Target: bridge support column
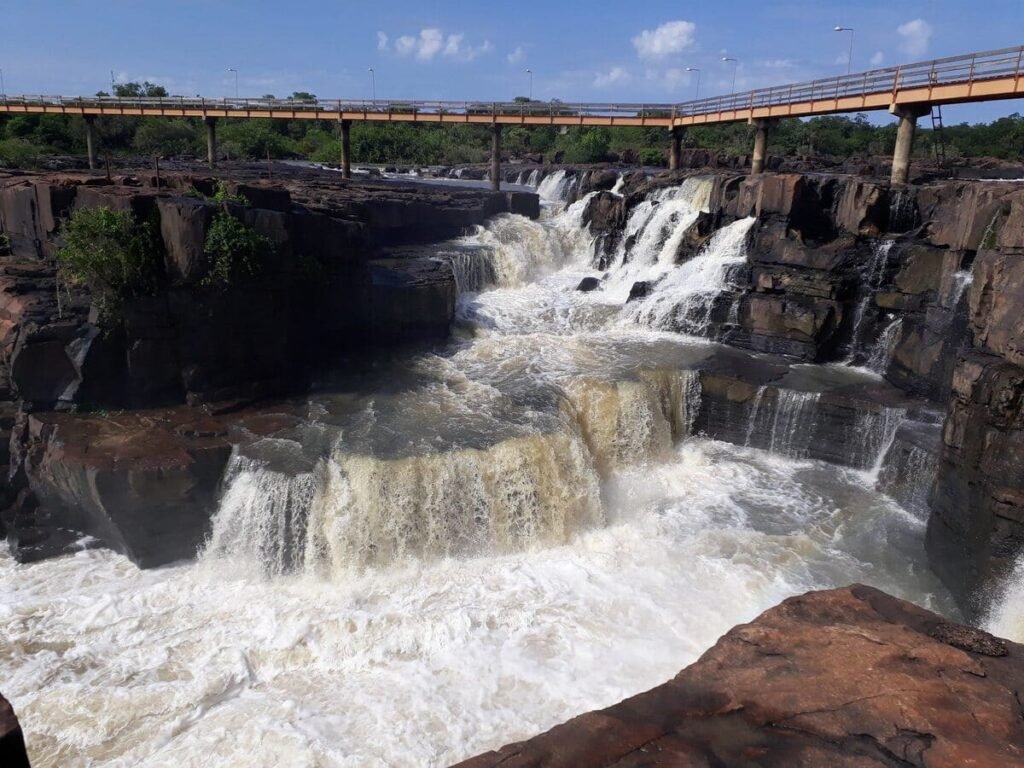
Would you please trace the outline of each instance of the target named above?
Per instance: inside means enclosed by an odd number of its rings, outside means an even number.
[[[85,133],[87,153],[88,163],[89,170],[95,169],[95,156],[94,133],[95,115],[84,115],[85,125]]]
[[[909,179],[910,163],[916,129],[917,118],[932,111],[930,105],[912,104],[908,105],[894,105],[890,106],[890,112],[899,118],[896,141],[893,158],[891,176],[891,184],[907,184]]]
[[[669,156],[669,170],[678,170],[680,166],[681,157],[682,141],[685,134],[685,128],[681,126],[676,126],[671,129],[670,149]]]
[[[217,157],[217,145],[216,128],[217,118],[207,117],[205,121],[207,128],[207,144],[208,164],[210,168],[216,167]]]
[[[340,122],[341,140],[341,167],[343,179],[351,179],[351,144],[350,140],[351,120],[343,120]]]
[[[772,123],[770,119],[757,119],[752,121],[756,129],[754,140],[754,145],[752,159],[751,175],[756,175],[762,173],[764,169],[767,157],[767,144],[768,136]]]
[[[502,125],[495,123],[493,126],[492,141],[491,164],[490,173],[491,189],[494,191],[500,191],[501,172],[501,143]]]

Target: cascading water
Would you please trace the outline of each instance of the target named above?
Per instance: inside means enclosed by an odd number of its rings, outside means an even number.
[[[870,353],[867,362],[867,367],[874,372],[884,375],[892,359],[902,326],[902,317],[890,321],[878,338]]]
[[[659,283],[647,298],[630,306],[623,313],[629,321],[656,329],[673,330],[700,336],[708,326],[715,300],[730,287],[730,280],[734,269],[745,263],[747,236],[756,219],[750,217],[736,221],[716,232],[698,255],[674,269]]]
[[[984,625],[988,631],[1000,637],[1008,638],[1018,642],[1024,642],[1024,558],[1022,558],[993,597]]]
[[[577,180],[575,174],[568,174],[563,170],[559,170],[544,177],[537,187],[537,192],[541,199],[551,202],[559,202],[567,200],[572,189]]]
[[[438,251],[457,267],[459,336],[443,349],[382,362],[369,379],[313,395],[302,427],[242,444],[233,456],[205,554],[199,563],[141,572],[111,552],[93,550],[27,567],[0,553],[0,676],[19,712],[38,768],[90,763],[117,765],[283,765],[395,766],[444,765],[527,736],[665,681],[705,651],[723,632],[792,594],[861,580],[947,613],[953,604],[924,564],[923,524],[876,490],[868,474],[803,459],[825,403],[813,392],[773,387],[758,392],[746,427],[748,442],[776,452],[718,442],[693,434],[716,391],[701,388],[702,371],[729,359],[716,344],[662,331],[675,326],[702,336],[711,306],[741,262],[753,219],[738,220],[714,234],[700,253],[677,267],[680,238],[707,200],[708,181],[693,178],[675,190],[657,192],[631,212],[629,236],[601,291],[575,291],[582,277],[593,276],[593,237],[581,227],[586,199],[567,207],[546,204],[539,222],[503,215]],[[877,435],[850,448],[868,468],[889,443],[903,411],[888,408],[857,425]],[[657,281],[650,296],[623,307],[622,290],[639,274]],[[540,183],[550,201],[571,195],[571,180],[558,171]]]
[[[868,306],[874,298],[875,291],[879,288],[885,273],[890,253],[895,242],[894,240],[881,240],[875,245],[871,262],[863,276],[862,285],[862,294],[855,310],[848,363],[852,363],[856,358],[860,350],[862,340],[864,320]]]

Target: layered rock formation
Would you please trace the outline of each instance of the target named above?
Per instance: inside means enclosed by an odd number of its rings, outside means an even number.
[[[215,503],[218,484],[232,444],[226,437],[231,414],[259,399],[304,391],[318,373],[354,363],[382,347],[447,338],[453,317],[457,290],[452,265],[428,246],[455,236],[501,212],[538,216],[537,195],[370,182],[346,183],[330,173],[301,170],[272,183],[240,170],[232,179],[178,174],[150,177],[42,176],[16,173],[0,176],[0,471],[0,527],[18,558],[29,560],[60,552],[85,533],[128,555],[140,565],[155,565],[194,555]],[[75,209],[101,207],[131,212],[158,232],[161,263],[154,294],[127,298],[114,319],[98,317],[88,294],[61,281],[55,267],[61,224]],[[273,244],[256,277],[227,285],[210,285],[206,238],[215,217],[226,213]],[[183,403],[203,409],[172,408]]]
[[[714,230],[744,216],[757,216],[744,267],[732,276],[732,287],[716,298],[703,333],[737,347],[817,363],[844,361],[873,367],[910,397],[928,400],[947,413],[941,441],[918,441],[914,462],[938,468],[931,497],[928,545],[932,565],[970,615],[982,608],[977,599],[1024,549],[1024,454],[1021,449],[1024,423],[1020,309],[1024,291],[1024,188],[1013,182],[943,182],[898,188],[865,179],[826,175],[766,174],[754,177],[713,175],[709,206],[681,240],[677,260],[691,259]],[[605,191],[603,175],[579,179],[577,197],[593,191],[583,218],[599,241],[595,267],[604,268],[621,240],[630,212],[652,189],[680,183],[686,173],[648,178],[627,174],[619,196]],[[757,387],[730,388],[727,402],[738,414],[752,410]],[[935,446],[930,461],[921,459],[922,445]],[[639,297],[653,290],[646,284],[634,286]]]
[[[750,623],[733,628],[697,661],[665,684],[609,708],[577,717],[539,736],[460,763],[458,768],[562,768],[667,766],[886,766],[893,768],[969,765],[992,768],[1024,764],[1024,647],[956,623],[871,588],[858,586],[790,598]]]

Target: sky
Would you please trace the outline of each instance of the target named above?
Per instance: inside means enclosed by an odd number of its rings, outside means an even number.
[[[852,69],[856,71],[1024,44],[1024,0],[817,0],[634,0],[630,2],[559,0],[536,1],[338,0],[0,0],[0,65],[6,93],[80,95],[110,89],[112,75],[117,82],[149,80],[177,95],[234,96],[236,69],[240,96],[285,95],[301,90],[328,98],[386,98],[400,99],[505,100],[531,93],[535,99],[571,101],[681,102],[697,96],[697,74],[685,68],[699,68],[701,97],[730,92],[735,58],[736,91],[845,74],[851,33],[833,31],[834,26],[854,27]],[[944,107],[946,123],[985,121],[1024,110],[1024,100]]]

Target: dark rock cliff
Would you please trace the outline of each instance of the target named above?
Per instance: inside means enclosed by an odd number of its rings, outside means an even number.
[[[86,533],[146,567],[193,556],[205,530],[231,446],[226,434],[254,400],[305,391],[319,373],[340,366],[355,366],[381,347],[446,339],[453,318],[457,291],[452,265],[428,247],[506,211],[537,217],[537,195],[373,182],[347,183],[330,174],[302,171],[275,183],[174,174],[156,178],[13,175],[0,177],[0,474],[0,528],[18,559],[29,560],[59,553]],[[98,207],[129,211],[158,229],[163,261],[156,294],[127,300],[115,320],[99,319],[88,294],[61,283],[53,259],[60,245],[60,223],[76,209]],[[205,246],[211,223],[222,210],[270,240],[274,247],[257,278],[226,286],[205,284],[211,268]],[[211,200],[220,185],[229,202]]]
[[[950,181],[898,188],[852,176],[772,174],[753,177],[712,175],[709,206],[686,234],[676,258],[682,262],[696,254],[714,230],[745,216],[758,218],[748,244],[746,265],[733,276],[734,289],[716,298],[704,333],[736,347],[817,363],[845,361],[873,367],[909,396],[928,400],[947,412],[940,444],[930,440],[932,461],[936,478],[931,494],[928,548],[932,565],[969,615],[981,608],[977,598],[1024,550],[1024,341],[1021,308],[1024,304],[1024,192],[1019,183]],[[651,190],[680,183],[689,173],[626,176],[619,196],[582,178],[575,188],[578,197],[594,191],[583,217],[597,239],[596,268],[604,269],[620,241],[630,212]],[[724,421],[739,424],[741,411],[749,412],[758,388],[750,386],[742,397],[732,383],[720,406],[738,411]]]

